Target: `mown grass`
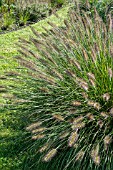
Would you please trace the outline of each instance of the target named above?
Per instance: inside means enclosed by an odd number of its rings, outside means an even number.
[[[22,121],[22,119],[20,122],[19,115],[20,114],[16,115],[12,114],[12,112],[4,109],[2,106],[2,103],[7,103],[7,102],[3,97],[3,93],[1,93],[0,96],[0,146],[0,169],[5,170],[18,170],[25,169],[29,167],[24,168],[24,163],[23,161],[25,156],[24,155],[22,156],[20,152],[24,147],[23,141],[22,138],[23,133],[22,131],[23,125],[19,126]],[[27,27],[20,30],[0,35],[0,76],[4,75],[8,70],[12,70],[13,71],[18,65],[18,64],[14,59],[15,56],[18,55],[18,48],[16,44],[18,41],[19,37],[27,39],[29,39],[29,36],[33,36],[31,29]],[[57,25],[62,26],[64,18],[66,18],[69,7],[68,6],[58,11],[58,13],[61,18],[61,19],[56,18],[54,15],[51,16],[46,19],[39,22],[31,26],[33,26],[40,34],[44,31],[42,27],[43,26],[47,28],[47,29],[51,29],[51,25],[48,25],[47,21],[51,21]],[[2,80],[0,80],[0,85],[4,85],[6,86],[13,83],[12,81]]]
[[[9,32],[11,33],[1,34],[0,37],[0,56],[4,56],[8,58],[6,59],[13,58],[16,54],[17,56],[17,48],[16,43],[18,42],[18,38],[21,37],[27,39],[28,39],[30,38],[28,37],[33,35],[31,30],[28,25],[28,27],[22,29],[17,31]],[[68,7],[66,7],[58,11],[58,13],[61,18],[61,19],[56,18],[55,15],[53,15],[44,20],[38,22],[38,23],[31,25],[40,33],[44,32],[44,29],[41,27],[43,26],[47,28],[48,29],[52,28],[51,27],[47,22],[47,21],[51,21],[57,25],[59,26],[63,26],[62,25],[64,18],[66,18],[68,9],[70,8]],[[12,67],[13,67],[13,62],[11,65],[9,62],[9,66]],[[1,65],[1,70],[2,68],[4,69],[3,65]]]

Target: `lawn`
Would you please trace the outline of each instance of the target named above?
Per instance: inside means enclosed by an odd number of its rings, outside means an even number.
[[[10,32],[5,34],[1,34],[0,37],[0,69],[1,77],[3,73],[8,71],[9,69],[12,70],[17,67],[17,62],[15,62],[14,58],[18,53],[16,42],[17,44],[19,37],[27,39],[29,39],[29,36],[32,36],[33,34],[29,26],[27,27],[17,31]],[[51,15],[51,16],[44,20],[42,20],[37,23],[32,25],[39,33],[41,33],[45,30],[41,27],[43,26],[48,29],[51,29],[51,26],[46,22],[50,21],[54,23],[59,26],[62,26],[64,18],[66,18],[69,7],[66,7],[58,11],[58,13],[60,17],[60,19],[56,18],[55,15]],[[4,82],[6,85],[6,82],[0,80],[0,84],[4,85]],[[0,98],[1,103],[3,99],[4,98]],[[8,81],[7,83],[9,83]]]

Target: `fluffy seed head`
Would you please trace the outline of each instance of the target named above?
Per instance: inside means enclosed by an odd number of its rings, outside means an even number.
[[[100,165],[100,156],[96,155],[98,156],[96,156],[92,158],[94,162],[96,165]]]
[[[89,100],[87,104],[89,105],[87,106],[91,106],[98,110],[102,109],[101,108],[100,103],[93,101]]]
[[[90,82],[93,87],[97,86],[95,85],[95,81],[91,79],[89,79]]]
[[[57,153],[57,149],[53,149],[51,150],[44,156],[43,160],[46,162],[50,161],[56,154]]]
[[[76,124],[84,120],[84,117],[82,116],[80,116],[73,119],[73,124]]]
[[[83,98],[85,98],[87,101],[88,97],[88,94],[85,92],[80,93],[82,94]]]
[[[94,147],[91,152],[91,156],[97,156],[99,153],[99,144],[96,144],[98,145]]]
[[[77,149],[78,147],[78,143],[75,143],[73,146],[73,148]]]
[[[103,96],[103,98],[106,102],[107,101],[111,98],[110,97],[109,93],[105,93]]]
[[[77,131],[73,131],[75,132],[72,132],[69,138],[68,144],[70,148],[71,147],[72,147],[78,139],[79,135],[78,135]]]
[[[41,153],[47,150],[48,146],[48,144],[45,145],[39,149],[40,154]]]
[[[104,140],[104,144],[108,145],[108,143],[109,145],[111,141],[111,137],[108,135],[106,136],[105,136]]]
[[[82,82],[81,87],[86,91],[87,91],[89,87],[87,86],[89,85],[87,85],[83,83]]]
[[[94,104],[94,108],[98,110],[102,109],[101,108],[100,103],[96,102]]]
[[[74,64],[80,71],[81,69],[81,68],[80,64],[76,61],[74,59]]]
[[[93,115],[94,114],[88,113],[86,116],[88,119],[92,121],[95,120],[95,119]]]
[[[59,137],[59,139],[63,139],[67,137],[69,134],[69,132],[66,132],[62,133]]]
[[[69,76],[74,77],[76,77],[75,73],[70,70],[66,70],[66,72]]]
[[[87,61],[89,57],[88,56],[87,52],[83,49],[82,52],[83,50],[83,55],[85,60]]]
[[[91,57],[93,62],[95,63],[97,59],[97,56],[95,50],[93,48],[91,49],[92,53]]]
[[[93,147],[95,148],[91,151],[91,155],[92,159],[96,165],[99,165],[100,163],[99,148],[99,145],[95,146],[97,147]]]
[[[111,68],[108,68],[108,73],[111,79],[113,76],[113,72]]]
[[[101,126],[99,127],[102,128],[103,126],[103,121],[102,120],[98,120],[97,123],[97,125]]]
[[[89,72],[87,75],[88,75],[88,77],[94,80],[95,80],[95,75]]]
[[[42,139],[46,136],[44,134],[40,134],[38,135],[32,136],[33,141],[34,140]]]
[[[76,161],[81,160],[82,160],[85,153],[84,151],[79,151],[76,156]]]
[[[84,127],[85,127],[85,123],[83,122],[77,122],[79,123],[74,123],[72,126],[72,128],[73,130],[80,129]]]
[[[111,108],[109,113],[110,113],[111,116],[113,116],[113,108]]]
[[[45,127],[42,127],[38,128],[34,130],[32,130],[33,135],[35,133],[43,132],[47,129]]]
[[[107,116],[109,116],[107,112],[102,112],[100,113],[102,117],[107,118],[109,117]]]
[[[41,122],[38,122],[34,123],[30,125],[27,127],[26,126],[26,130],[28,130],[32,131],[34,129],[38,127],[43,123]]]
[[[77,77],[76,78],[76,82],[81,85],[83,84],[87,86],[88,85],[86,81],[81,78]]]
[[[53,117],[54,118],[57,120],[62,121],[64,121],[63,115],[62,117],[60,114],[54,114]]]
[[[81,102],[77,101],[73,101],[72,104],[74,106],[81,106]]]

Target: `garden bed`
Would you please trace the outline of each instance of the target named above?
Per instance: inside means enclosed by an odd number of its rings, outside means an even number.
[[[16,0],[17,1],[12,0],[12,1],[3,0],[0,2],[2,2],[0,6],[0,34],[4,33],[8,31],[18,30],[19,29],[29,25],[37,22],[49,16],[54,12],[52,11],[56,11],[63,6],[63,2],[53,3],[49,1],[45,0],[40,1],[30,0],[32,1]]]

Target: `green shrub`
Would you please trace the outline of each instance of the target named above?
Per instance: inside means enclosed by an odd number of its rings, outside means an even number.
[[[2,0],[0,0],[0,8],[2,5]]]
[[[28,151],[28,159],[25,160],[26,169],[40,169],[44,170],[48,169],[61,170],[69,170],[67,169],[76,170],[103,170],[111,170],[113,167],[113,158],[112,154],[113,150],[112,143],[113,145],[113,128],[112,124],[113,118],[113,56],[112,44],[113,42],[112,35],[112,21],[110,15],[108,26],[104,23],[95,9],[95,16],[93,19],[86,13],[83,10],[81,16],[78,12],[71,11],[69,15],[69,19],[64,21],[65,29],[59,28],[52,23],[48,22],[53,28],[48,32],[45,27],[46,32],[41,35],[32,28],[35,37],[30,38],[29,42],[20,38],[21,42],[19,51],[21,55],[16,57],[22,68],[23,65],[24,72],[22,76],[17,74],[17,79],[14,77],[15,84],[23,81],[26,85],[22,88],[12,89],[13,94],[15,94],[17,98],[12,100],[13,105],[12,109],[22,113],[25,118],[23,120],[27,122],[26,127],[31,140],[28,137],[28,143],[30,140],[30,146],[26,141],[26,147]],[[41,161],[46,163],[41,163]]]
[[[60,7],[67,1],[65,0],[51,0],[51,4],[53,7],[57,6],[55,7]]]
[[[30,14],[26,11],[20,11],[19,13],[18,22],[20,26],[26,25],[30,17]]]
[[[27,21],[33,23],[31,22],[35,22],[39,20],[48,16],[49,16],[49,12],[51,8],[51,7],[47,5],[43,5],[39,4],[40,5],[32,5],[28,7],[27,7],[24,9],[17,8],[19,7],[17,5],[16,12],[16,16],[18,19],[16,20],[19,20],[20,17],[18,16],[22,15],[25,16],[25,14],[29,15],[29,17]]]
[[[0,22],[1,28],[3,30],[7,30],[8,28],[12,29],[14,26],[15,20],[14,16],[10,13],[6,12],[8,13],[4,13]]]

